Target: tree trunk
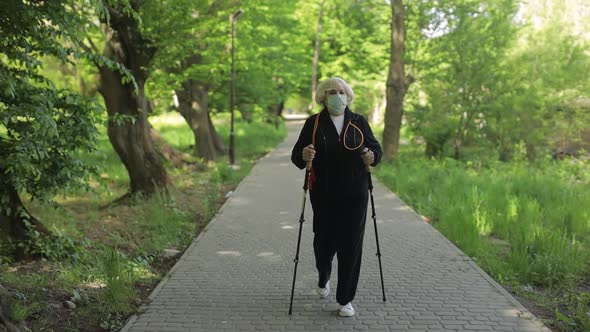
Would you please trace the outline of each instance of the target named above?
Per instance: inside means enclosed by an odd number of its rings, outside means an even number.
[[[176,167],[180,167],[185,164],[189,163],[188,160],[190,156],[174,148],[166,142],[159,132],[150,125],[150,135],[153,142],[155,144],[156,150],[161,156],[163,159],[168,160]]]
[[[458,161],[461,157],[461,149],[469,128],[473,119],[475,112],[470,110],[462,112],[461,116],[455,136],[454,141],[454,153],[453,158]],[[468,97],[464,97],[463,101],[466,105]]]
[[[501,144],[499,148],[499,157],[498,159],[503,162],[509,162],[512,158],[513,152],[511,146],[508,144]]]
[[[252,105],[243,103],[238,104],[240,105],[236,105],[241,116],[242,121],[244,121],[250,125],[253,121],[253,110]]]
[[[279,119],[282,113],[282,111],[284,107],[285,101],[282,101],[276,104],[272,104],[267,107],[267,111],[269,112],[270,116],[267,121],[268,123],[272,123],[274,124],[276,129],[278,129],[280,121]]]
[[[279,126],[281,118],[282,112],[284,108],[285,101],[281,101],[279,104],[277,110],[276,108],[275,125],[275,129],[279,130]]]
[[[180,113],[184,118],[193,132],[195,141],[195,156],[202,158],[206,161],[213,161],[220,154],[225,153],[225,147],[211,120],[208,108],[208,87],[190,79],[182,84],[182,89],[175,90],[178,100],[178,109]]]
[[[311,102],[308,108],[308,110],[310,113],[316,105],[315,103],[316,97],[318,69],[319,57],[321,41],[320,37],[322,28],[322,24],[323,8],[324,0],[320,0],[319,9],[318,22],[316,32],[316,36],[314,46],[314,50],[312,66],[312,91]]]
[[[30,238],[30,231],[36,231],[45,236],[51,236],[51,233],[44,225],[31,215],[25,207],[16,189],[12,185],[0,182],[0,196],[5,203],[0,211],[0,240],[10,240],[16,244],[14,255],[15,260],[21,260],[32,257],[26,244]],[[0,174],[5,173],[1,169]]]
[[[465,119],[466,115],[464,111],[461,115],[457,129],[453,142],[453,146],[454,152],[453,157],[456,161],[460,159],[460,151],[462,143],[463,133],[463,124],[466,120]]]
[[[401,0],[391,0],[392,13],[391,36],[391,48],[389,72],[386,87],[386,97],[387,101],[384,121],[385,123],[383,137],[383,141],[384,159],[389,160],[394,159],[397,155],[399,148],[399,144],[400,132],[403,114],[403,99],[408,88],[411,83],[410,79],[405,77],[404,70],[404,62],[403,58],[404,52],[404,8]]]
[[[439,155],[440,151],[438,146],[432,142],[428,140],[426,140],[425,153],[425,157],[427,158],[431,158],[436,157]]]
[[[151,139],[150,128],[147,118],[149,107],[149,103],[144,94],[144,85],[147,78],[146,68],[149,64],[155,52],[149,41],[142,37],[137,19],[109,7],[110,18],[109,23],[112,30],[108,32],[103,54],[108,58],[124,65],[131,72],[137,85],[137,91],[131,83],[122,83],[124,77],[119,71],[103,66],[99,67],[100,77],[100,86],[99,90],[104,99],[108,115],[110,119],[108,123],[108,136],[115,150],[128,171],[130,182],[130,189],[132,194],[140,193],[151,194],[161,189],[166,189],[169,180],[165,169]],[[137,11],[139,6],[137,1],[132,1],[131,6]]]
[[[10,314],[9,314],[12,309],[12,304],[15,302],[14,297],[7,289],[0,285],[0,331],[14,332],[18,332],[25,331],[21,324],[15,322],[10,319]]]

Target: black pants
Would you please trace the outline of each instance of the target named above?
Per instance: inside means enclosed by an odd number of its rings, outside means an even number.
[[[363,197],[343,205],[343,201],[333,205],[325,201],[321,206],[315,205],[314,210],[314,239],[313,243],[317,269],[319,274],[318,287],[324,287],[331,275],[333,257],[336,255],[338,260],[338,283],[336,293],[336,299],[339,304],[344,305],[352,301],[355,296],[360,272],[364,232],[366,220],[367,200]]]

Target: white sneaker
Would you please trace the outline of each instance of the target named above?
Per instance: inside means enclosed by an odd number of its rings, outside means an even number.
[[[318,293],[322,299],[328,296],[330,292],[330,288],[329,281],[328,281],[325,286],[325,288],[322,288],[318,287]]]
[[[339,312],[339,316],[344,317],[350,317],[354,316],[355,312],[355,311],[351,303],[349,303],[345,305],[344,306],[340,305]]]

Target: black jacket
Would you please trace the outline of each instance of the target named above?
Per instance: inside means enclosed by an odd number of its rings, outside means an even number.
[[[361,158],[361,153],[365,147],[373,151],[375,159],[372,167],[380,162],[382,154],[381,146],[375,138],[367,121],[363,116],[354,113],[346,107],[343,130],[339,136],[326,108],[319,113],[308,118],[292,151],[291,161],[300,169],[305,168],[306,164],[302,157],[302,149],[312,143],[312,133],[316,117],[320,116],[316,133],[315,144],[316,154],[312,164],[314,180],[310,189],[310,193],[313,197],[317,195],[337,199],[341,199],[368,195],[368,179],[367,172]],[[362,136],[354,127],[358,127],[362,132]],[[357,147],[352,151],[348,149]],[[364,143],[360,145],[363,140],[364,135]]]

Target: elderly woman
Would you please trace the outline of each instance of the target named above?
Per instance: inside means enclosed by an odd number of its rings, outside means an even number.
[[[356,291],[360,269],[368,199],[368,166],[374,166],[381,160],[382,150],[367,121],[363,116],[353,113],[348,107],[354,99],[354,92],[342,78],[334,77],[321,82],[317,89],[316,102],[324,107],[321,112],[308,118],[292,151],[291,161],[300,169],[306,167],[311,168],[309,188],[313,213],[314,251],[319,278],[318,285],[318,293],[323,298],[329,295],[332,261],[335,254],[338,260],[338,283],[336,293],[340,316],[349,317],[355,314],[352,304]]]

